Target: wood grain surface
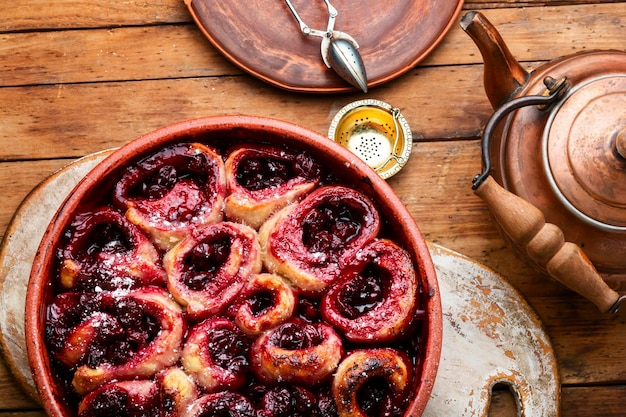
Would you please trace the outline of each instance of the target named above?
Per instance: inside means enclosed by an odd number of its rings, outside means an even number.
[[[35,186],[65,164],[84,155],[122,145],[141,134],[167,124],[189,118],[221,114],[248,114],[280,118],[325,134],[333,115],[348,102],[366,97],[380,99],[398,107],[411,125],[414,141],[412,156],[406,167],[388,181],[411,212],[428,240],[466,255],[498,272],[522,294],[538,315],[552,343],[558,363],[562,390],[562,415],[567,416],[625,416],[624,395],[626,388],[626,310],[614,315],[601,315],[593,304],[533,270],[516,257],[501,238],[484,204],[471,192],[471,180],[480,170],[479,135],[492,110],[482,88],[482,58],[468,36],[456,24],[433,54],[405,74],[366,93],[319,95],[283,92],[243,72],[212,47],[194,23],[182,0],[143,1],[91,0],[15,0],[0,12],[0,232],[2,237],[19,203]],[[626,49],[626,1],[565,0],[521,1],[505,0],[487,2],[467,0],[464,10],[480,9],[499,30],[513,53],[528,70],[559,56],[591,49]],[[0,416],[41,417],[38,405],[23,392],[5,366],[0,363]],[[491,416],[515,416],[511,395],[500,389],[493,398]]]

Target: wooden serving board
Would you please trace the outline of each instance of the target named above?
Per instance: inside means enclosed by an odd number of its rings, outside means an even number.
[[[493,387],[501,383],[511,389],[520,417],[534,416],[555,417],[560,415],[560,393],[557,364],[551,344],[537,316],[521,295],[500,276],[475,261],[435,244],[428,244],[438,275],[443,311],[443,344],[439,370],[424,417],[455,416],[487,416]],[[24,309],[27,285],[32,263],[45,228],[67,195],[87,172],[112,151],[104,151],[78,160],[59,170],[33,190],[18,208],[8,228],[0,250],[0,344],[5,361],[19,383],[30,396],[37,400],[37,394],[27,358],[24,324]]]

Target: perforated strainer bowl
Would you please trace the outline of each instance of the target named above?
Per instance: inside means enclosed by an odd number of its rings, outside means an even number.
[[[372,99],[367,99],[350,103],[341,109],[335,116],[330,124],[328,137],[353,152],[382,177],[386,179],[397,173],[407,162],[411,154],[412,136],[410,128],[405,118],[401,115],[400,110],[383,101]]]

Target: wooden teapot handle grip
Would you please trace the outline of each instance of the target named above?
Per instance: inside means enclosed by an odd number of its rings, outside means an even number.
[[[613,312],[619,303],[620,295],[609,287],[577,244],[565,241],[563,232],[557,225],[546,223],[543,213],[529,202],[501,187],[490,175],[475,190],[475,194],[485,202],[493,216],[504,231],[514,243],[524,249],[532,261],[541,267],[546,269],[550,276],[594,303],[603,312]]]

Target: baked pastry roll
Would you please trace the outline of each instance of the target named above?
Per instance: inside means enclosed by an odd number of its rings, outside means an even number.
[[[240,394],[226,391],[217,393],[207,394],[197,399],[181,417],[196,417],[217,416],[240,417],[257,417],[257,412],[253,404],[244,396]]]
[[[86,305],[81,314],[75,314],[83,306],[77,306],[72,310],[65,310],[65,317],[57,322],[49,319],[48,328],[49,333],[55,332],[49,328],[58,324],[68,325],[76,321],[80,330],[81,318],[89,322],[92,317],[100,317],[100,312],[105,314],[90,326],[95,329],[88,338],[74,337],[72,327],[67,330],[66,346],[71,343],[77,344],[69,350],[84,353],[73,376],[72,384],[77,393],[83,395],[103,384],[115,380],[124,380],[136,378],[150,378],[163,369],[173,365],[179,360],[185,327],[182,311],[179,305],[170,298],[165,290],[154,287],[146,287],[126,294],[110,293],[103,293],[95,299],[93,303]],[[67,305],[57,304],[58,311]],[[87,301],[83,298],[77,299],[81,301]]]
[[[289,284],[278,275],[265,273],[252,276],[246,283],[239,296],[234,321],[243,332],[251,336],[258,335],[289,320],[293,315],[296,308],[297,298]]]
[[[319,184],[321,171],[318,165],[311,157],[304,153],[297,153],[281,148],[264,145],[247,144],[235,148],[230,152],[225,164],[228,192],[225,202],[225,213],[228,220],[242,222],[256,229],[260,227],[270,215],[279,209],[295,201],[315,188]]]
[[[217,223],[223,219],[223,206],[226,190],[224,163],[220,155],[210,147],[199,143],[184,143],[168,147],[140,161],[128,169],[115,187],[113,198],[115,204],[125,212],[127,218],[142,229],[160,249],[166,250],[171,248],[194,228],[203,225]]]
[[[185,307],[188,316],[194,320],[200,320],[220,313],[234,300],[250,276],[261,272],[262,264],[257,232],[246,225],[229,222],[222,222],[193,230],[186,238],[165,254],[163,262],[167,275],[169,291],[178,302]]]
[[[166,286],[165,272],[159,265],[159,253],[144,234],[120,212],[108,206],[76,216],[68,231],[68,242],[61,251],[60,284],[66,289],[75,289],[85,291],[94,291],[120,289],[128,289],[150,285]]]
[[[323,322],[314,324],[301,320],[294,320],[272,329],[258,337],[252,345],[250,353],[252,368],[258,378],[267,383],[287,382],[309,386],[325,382],[335,370],[343,354],[343,348],[342,341],[333,328]]]
[[[356,256],[337,282],[331,286],[322,299],[321,308],[322,317],[339,331],[350,341],[358,343],[380,343],[396,341],[409,332],[417,307],[418,280],[410,256],[407,252],[395,243],[386,239],[376,239],[365,246]]]
[[[180,417],[190,405],[197,399],[199,394],[196,385],[189,375],[188,375],[179,367],[175,366],[163,370],[158,374],[156,379],[159,389],[161,412],[157,417]]]
[[[288,206],[277,213],[264,223],[259,232],[264,264],[268,271],[287,277],[301,292],[310,294],[319,293],[336,280],[348,263],[352,260],[365,244],[377,236],[380,228],[380,219],[379,214],[372,202],[363,194],[353,189],[341,186],[325,186],[315,190],[299,203]]]
[[[406,355],[400,351],[388,348],[368,349],[355,351],[348,355],[339,365],[333,379],[331,388],[337,409],[339,417],[365,417],[375,415],[403,415],[411,383],[411,372],[410,363]]]
[[[159,416],[161,407],[158,386],[153,380],[136,380],[134,381],[127,381],[111,382],[103,385],[91,392],[80,401],[78,408],[78,417],[98,417],[126,415],[127,416]]]
[[[235,391],[241,387],[246,380],[249,364],[247,359],[249,342],[236,325],[226,318],[211,318],[190,329],[182,354],[182,364],[185,371],[207,392],[214,392],[228,390]]]
[[[319,406],[317,396],[310,391],[304,388],[292,385],[279,385],[268,389],[263,396],[259,413],[259,417],[303,416],[331,416],[335,414],[323,413]]]

